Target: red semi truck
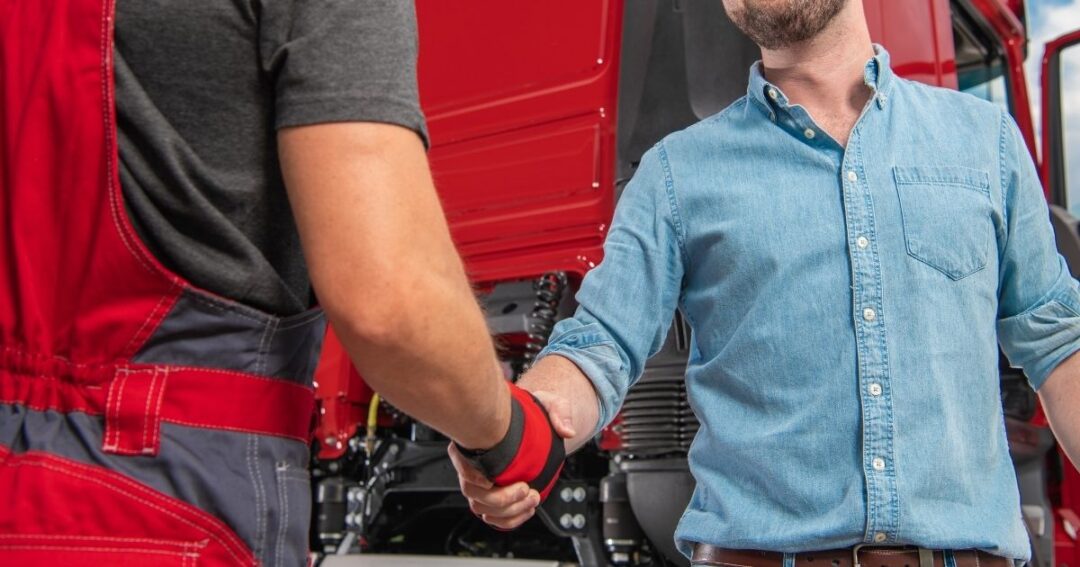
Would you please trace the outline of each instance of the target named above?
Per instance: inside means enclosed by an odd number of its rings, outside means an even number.
[[[602,259],[602,243],[619,194],[644,151],[665,135],[715,113],[745,93],[748,68],[760,53],[726,18],[720,0],[552,0],[536,2],[418,0],[421,99],[430,125],[432,169],[457,243],[484,303],[509,379],[517,378],[544,345],[554,323],[574,310],[573,292],[584,275]],[[698,423],[686,400],[683,376],[692,329],[678,319],[666,344],[629,395],[617,420],[593,443],[569,459],[563,478],[535,519],[511,535],[489,529],[469,513],[445,454],[446,439],[378,400],[352,368],[333,334],[329,332],[317,378],[319,412],[313,456],[313,547],[327,565],[390,565],[403,554],[430,556],[430,564],[447,564],[449,557],[528,558],[598,565],[687,565],[674,549],[672,534],[693,487],[685,455]],[[1034,154],[1036,137],[1023,67],[1027,52],[1023,0],[864,0],[873,39],[889,48],[898,75],[970,93],[1003,105],[1013,114]],[[1021,374],[1002,361],[1002,398],[1036,567],[1074,564],[1080,505],[1080,475],[1059,456],[1034,395]],[[1042,171],[1060,248],[1077,274],[1080,269],[1080,231],[1068,212],[1060,121],[1060,51],[1080,40],[1075,33],[1051,44],[1045,60]]]

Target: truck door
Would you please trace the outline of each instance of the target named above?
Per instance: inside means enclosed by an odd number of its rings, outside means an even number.
[[[1080,29],[1047,43],[1042,63],[1042,104],[1040,176],[1049,202],[1051,219],[1059,251],[1065,258],[1074,277],[1080,275],[1080,214],[1080,83],[1076,80],[1080,73]],[[1073,564],[1080,556],[1077,552],[1077,530],[1080,526],[1080,519],[1076,512],[1080,507],[1080,474],[1062,457],[1062,472],[1055,520],[1058,528],[1055,534],[1054,565]]]
[[[1076,89],[1076,83],[1068,84],[1067,77],[1076,77],[1080,67],[1080,29],[1047,43],[1043,61],[1042,88],[1042,159],[1040,165],[1040,173],[1049,202],[1059,250],[1066,259],[1074,276],[1080,275],[1080,235],[1077,218],[1080,214],[1080,132],[1080,89]]]

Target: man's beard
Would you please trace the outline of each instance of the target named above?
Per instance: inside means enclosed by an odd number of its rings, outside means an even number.
[[[729,16],[737,27],[758,45],[763,48],[772,50],[779,49],[813,38],[823,30],[845,6],[848,0],[743,0],[742,6],[729,11]]]

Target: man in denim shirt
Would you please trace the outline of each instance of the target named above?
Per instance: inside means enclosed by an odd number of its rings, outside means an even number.
[[[870,545],[861,554],[878,565],[1000,566],[1030,556],[999,398],[998,344],[1038,391],[1059,440],[1073,458],[1080,454],[1080,420],[1071,403],[1080,393],[1080,300],[1078,289],[1056,247],[1035,170],[1014,121],[998,107],[963,94],[896,78],[885,49],[872,45],[859,0],[724,0],[731,19],[762,47],[763,59],[751,69],[748,94],[717,115],[667,137],[646,154],[618,205],[601,264],[583,280],[576,315],[559,323],[541,359],[521,383],[551,407],[572,450],[614,418],[626,393],[663,342],[675,310],[680,308],[694,329],[686,378],[690,401],[702,425],[688,456],[697,487],[675,535],[679,548],[699,564],[802,566],[808,558],[851,566],[853,546]],[[511,528],[530,518],[539,497],[522,485],[494,489],[453,454],[473,509],[494,526]],[[872,547],[916,546],[943,553],[878,551]]]

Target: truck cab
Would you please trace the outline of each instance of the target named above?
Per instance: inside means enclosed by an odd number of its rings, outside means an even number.
[[[509,380],[521,375],[545,344],[555,321],[574,312],[573,293],[587,272],[602,260],[602,246],[618,197],[645,151],[667,134],[715,114],[746,93],[748,71],[760,51],[728,21],[720,0],[556,0],[533,2],[417,0],[421,98],[431,134],[430,161],[453,235],[481,297]],[[377,399],[356,372],[330,331],[317,375],[319,411],[313,454],[315,516],[311,532],[314,552],[327,555],[324,565],[392,565],[410,555],[412,564],[450,565],[448,557],[508,558],[599,565],[688,565],[675,550],[671,535],[694,487],[685,456],[698,427],[683,382],[691,330],[678,314],[667,342],[630,393],[619,416],[595,441],[569,459],[562,479],[535,519],[511,534],[491,530],[470,514],[446,455],[447,440]],[[1027,48],[1022,0],[863,0],[873,39],[891,51],[894,70],[902,77],[973,94],[1001,105],[1013,115],[1034,155],[1036,136],[1023,68]],[[1080,518],[1070,510],[1080,504],[1080,477],[1056,451],[1048,426],[1023,375],[1002,358],[1002,396],[1036,567],[1073,562]],[[1066,111],[1080,121],[1080,108],[1064,109],[1059,89],[1062,64],[1079,60],[1061,52],[1080,40],[1076,33],[1047,50],[1042,170],[1059,243],[1076,274],[1080,272],[1079,185],[1068,185],[1064,154],[1080,150],[1080,139],[1067,146],[1059,121]]]

